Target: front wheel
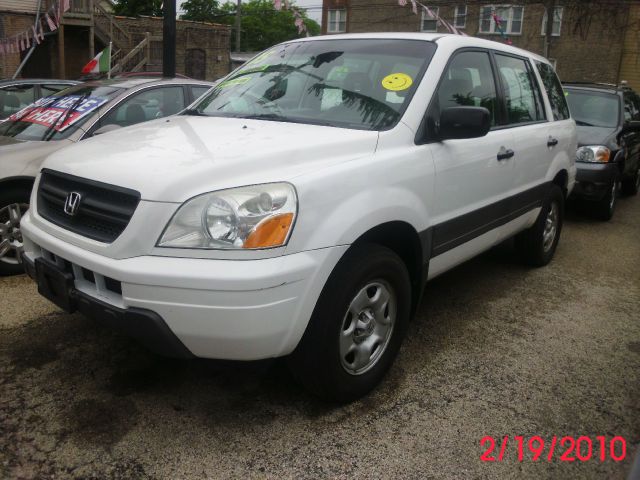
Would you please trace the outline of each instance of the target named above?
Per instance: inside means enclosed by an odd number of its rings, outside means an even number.
[[[22,249],[23,242],[20,227],[20,222],[23,215],[29,207],[30,190],[23,188],[14,188],[10,187],[0,193],[0,276],[12,275],[24,272],[19,256]]]
[[[554,184],[545,199],[539,215],[534,225],[516,236],[516,246],[525,263],[535,267],[539,267],[547,265],[553,257],[558,243],[563,223],[564,213],[564,196],[560,187]]]
[[[311,392],[327,400],[343,403],[360,398],[374,388],[382,379],[396,357],[408,325],[411,307],[411,284],[405,263],[392,251],[382,246],[367,244],[353,247],[339,263],[325,285],[303,338],[288,360],[289,367],[296,379]]]
[[[622,193],[629,196],[636,195],[640,189],[640,166],[633,176],[622,181]]]
[[[602,200],[596,204],[595,213],[596,217],[603,221],[609,221],[613,216],[617,203],[618,193],[620,182],[615,180],[608,188],[608,192]]]

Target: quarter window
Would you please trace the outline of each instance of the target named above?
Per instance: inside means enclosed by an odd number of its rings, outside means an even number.
[[[562,19],[563,13],[563,7],[555,7],[554,10],[552,30],[552,36],[560,36]],[[547,12],[545,11],[542,22],[542,29],[541,33],[543,36],[546,35],[547,25]]]
[[[337,33],[346,32],[346,27],[347,13],[345,9],[340,9],[336,10],[328,10],[328,21],[327,32],[332,33]]]
[[[562,86],[552,67],[546,63],[536,62],[537,69],[540,75],[550,103],[554,120],[564,120],[570,118],[570,113]]]
[[[484,52],[471,51],[458,53],[451,62],[441,81],[437,95],[438,106],[440,111],[446,108],[458,106],[472,106],[488,108],[490,114],[492,127],[496,122],[496,110],[497,100],[496,89],[490,61],[488,53]]]
[[[539,121],[546,119],[545,118],[536,81],[533,77],[533,73],[527,66],[526,60],[518,58],[496,54],[496,60],[499,72],[502,81],[507,111],[507,122],[511,125]]]
[[[438,26],[436,18],[431,18],[423,8],[422,14],[421,25],[421,32],[437,32],[437,28]],[[439,15],[439,7],[434,7],[429,9],[436,15]]]
[[[497,6],[492,5],[480,7],[480,21],[479,32],[489,34],[499,32],[501,28],[504,33],[518,35],[522,33],[522,25],[524,8],[521,6]],[[493,16],[494,13],[501,21],[500,29],[496,24],[495,20]]]
[[[454,25],[457,28],[466,28],[467,5],[455,6]]]

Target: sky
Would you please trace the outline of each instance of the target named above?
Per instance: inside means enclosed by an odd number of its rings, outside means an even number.
[[[295,0],[295,4],[300,7],[307,9],[307,13],[308,17],[315,20],[321,25],[322,5],[322,0]],[[178,0],[178,13],[180,12],[181,8],[182,1]],[[222,3],[225,3],[226,0],[218,0]]]

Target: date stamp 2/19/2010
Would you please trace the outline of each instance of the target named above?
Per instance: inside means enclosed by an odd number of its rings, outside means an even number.
[[[620,436],[607,437],[603,436],[554,436],[546,440],[539,435],[528,437],[516,435],[495,438],[491,436],[485,436],[480,441],[481,453],[480,460],[484,462],[500,462],[515,457],[519,462],[530,461],[535,462],[539,461],[582,462],[592,461],[601,462],[610,461],[619,462],[625,460],[627,453],[626,440]]]

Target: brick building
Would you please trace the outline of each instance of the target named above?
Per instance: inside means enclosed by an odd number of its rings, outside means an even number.
[[[113,74],[122,71],[162,71],[162,19],[151,17],[129,18],[113,16],[111,0],[70,0],[71,8],[64,14],[59,30],[46,33],[44,41],[37,46],[21,73],[20,77],[67,78],[79,78],[82,68],[95,54],[111,42],[113,46]],[[177,24],[176,41],[176,72],[200,79],[214,80],[230,72],[230,27],[226,25],[185,21],[178,20]],[[0,38],[8,37],[28,30],[34,25],[38,0],[0,0]],[[12,77],[27,52],[0,55],[0,78]],[[42,0],[40,12],[45,12],[52,5],[52,0]]]
[[[614,83],[627,80],[631,86],[640,91],[640,2],[625,0],[610,0],[597,2],[592,0],[556,0],[553,19],[552,34],[547,40],[545,6],[550,0],[517,0],[513,2],[505,2],[434,0],[422,0],[424,4],[455,26],[469,35],[505,42],[492,17],[493,12],[505,20],[503,27],[505,33],[514,45],[546,56],[554,62],[561,78],[568,81],[592,81]],[[418,16],[412,12],[410,0],[405,7],[398,6],[398,0],[323,0],[323,34],[393,31],[416,31],[449,33],[444,27],[424,14],[418,5]]]

